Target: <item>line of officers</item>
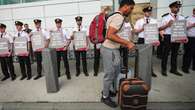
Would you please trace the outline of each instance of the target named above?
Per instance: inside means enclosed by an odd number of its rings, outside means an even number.
[[[159,37],[160,42],[160,46],[158,46],[159,51],[158,54],[161,58],[161,73],[163,76],[167,76],[167,63],[169,54],[171,51],[171,64],[170,73],[180,76],[183,75],[178,71],[177,66],[177,58],[178,52],[181,42],[171,42],[171,27],[174,21],[179,20],[185,20],[185,18],[178,14],[182,5],[180,1],[176,1],[169,4],[170,12],[171,13],[167,13],[162,16],[162,20],[159,25],[160,39]],[[188,73],[192,62],[192,70],[195,70],[195,9],[194,7],[192,16],[187,18],[187,37],[189,38],[183,41],[184,45],[184,50],[182,70],[184,73]],[[58,30],[62,31],[65,42],[69,42],[65,46],[64,50],[57,50],[57,54],[58,76],[60,76],[60,62],[62,57],[64,62],[64,66],[66,69],[66,73],[67,79],[71,79],[71,78],[67,56],[67,50],[70,43],[74,38],[73,33],[77,31],[87,31],[82,25],[82,17],[80,16],[75,17],[77,25],[73,31],[72,36],[67,36],[65,30],[61,28],[62,20],[58,18],[56,20],[55,18],[56,28],[52,30]],[[144,17],[136,21],[134,28],[129,25],[124,24],[129,27],[130,32],[138,35],[138,44],[145,44],[144,33],[144,25],[149,23],[156,24],[157,20],[151,17],[153,8],[149,6],[143,9]],[[17,31],[15,35],[17,37],[25,37],[29,40],[29,45],[31,45],[30,37],[32,36],[31,32],[41,31],[46,40],[45,41],[45,48],[49,47],[50,36],[49,31],[41,28],[41,20],[35,18],[34,23],[36,28],[35,30],[31,30],[27,28],[28,27],[25,23],[24,27],[26,27],[23,31],[22,29],[23,23],[17,20],[15,23]],[[15,80],[16,76],[14,72],[14,68],[13,63],[11,55],[10,57],[0,57],[1,65],[4,76],[3,81],[11,77],[12,80]],[[83,68],[83,72],[85,76],[89,76],[87,69],[87,65],[86,54],[87,50],[75,50],[76,64],[76,76],[80,76],[80,59],[82,59]],[[31,79],[31,69],[30,56],[25,57],[23,56],[18,56],[22,75],[21,80],[27,78],[28,80]],[[42,58],[41,51],[32,52],[32,48],[29,49],[30,53],[36,57],[37,65],[37,75],[34,79],[38,79],[42,76],[41,71],[42,73]],[[98,74],[100,54],[100,48],[101,44],[95,44],[94,47],[94,76],[97,76]],[[6,25],[0,23],[0,38],[4,37],[8,39],[11,45],[13,43],[13,38],[10,34],[5,31]],[[123,59],[123,65],[127,67],[128,65],[128,49],[121,48],[121,52]],[[151,75],[155,77],[158,76],[154,73]],[[107,13],[105,9],[103,13]],[[12,51],[11,47],[9,51]],[[129,40],[131,40],[130,38],[129,36]],[[128,35],[131,36],[132,34]],[[130,22],[125,22],[128,23]]]
[[[62,41],[63,39],[65,45],[63,49],[56,49],[57,53],[57,61],[58,73],[58,77],[60,77],[60,63],[62,58],[64,63],[64,67],[66,70],[65,74],[66,74],[68,80],[72,79],[71,78],[68,59],[67,55],[68,53],[68,48],[71,42],[74,38],[74,33],[78,31],[85,31],[86,33],[86,29],[82,26],[82,17],[80,16],[75,17],[75,18],[77,25],[70,36],[67,35],[65,30],[63,29],[62,28],[62,19],[58,18],[55,19],[56,28],[55,28],[48,30],[41,28],[41,21],[40,19],[36,19],[34,20],[35,28],[36,29],[32,30],[28,28],[28,24],[24,24],[24,30],[23,27],[23,23],[20,21],[15,21],[15,24],[17,32],[15,33],[14,38],[10,33],[6,32],[6,25],[2,23],[0,23],[0,38],[5,38],[8,40],[9,44],[9,48],[10,54],[6,56],[0,55],[0,60],[1,64],[2,72],[4,76],[0,81],[4,81],[11,77],[11,81],[16,79],[16,75],[14,70],[13,59],[12,60],[14,45],[14,41],[15,37],[24,37],[27,39],[28,43],[28,49],[29,55],[27,56],[23,56],[17,55],[20,67],[21,72],[21,76],[20,80],[24,80],[25,79],[29,80],[32,78],[31,61],[31,57],[32,59],[35,57],[37,65],[37,74],[34,78],[34,80],[36,80],[42,77],[42,49],[39,49],[33,52],[31,38],[32,37],[34,32],[41,32],[45,40],[44,48],[48,48],[51,40],[50,33],[53,31],[60,31],[62,34]],[[80,69],[80,59],[82,60],[83,70],[83,74],[84,72],[85,76],[89,76],[87,69],[87,66],[86,53],[88,49],[87,47],[85,50],[81,49],[74,49],[76,60],[76,76],[79,76],[81,72]],[[94,66],[94,76],[98,76],[99,64],[99,57],[97,60],[97,54],[96,56],[96,60]]]
[[[163,15],[162,14],[162,19],[160,23],[158,23],[159,31],[159,38],[160,44],[158,47],[157,52],[157,56],[160,57],[161,61],[161,73],[163,76],[167,76],[167,66],[169,53],[171,57],[170,63],[171,61],[170,69],[170,73],[178,76],[182,76],[182,75],[178,70],[177,58],[179,49],[180,48],[180,44],[184,44],[184,50],[183,61],[181,69],[184,73],[190,73],[189,69],[190,69],[192,63],[192,70],[195,71],[195,7],[192,12],[192,16],[186,18],[181,15],[178,14],[182,5],[180,1],[176,1],[169,4],[170,12]],[[144,9],[143,10],[144,14],[144,18],[139,19],[136,23],[134,27],[134,33],[138,34],[138,44],[144,44],[144,30],[143,26],[146,24],[151,23],[156,24],[157,20],[151,17],[152,13],[152,7],[148,7]],[[187,38],[178,42],[171,42],[171,36],[172,30],[171,28],[175,20],[176,21],[178,20],[186,20],[186,30]],[[152,71],[152,76],[156,77],[157,75],[153,72]]]

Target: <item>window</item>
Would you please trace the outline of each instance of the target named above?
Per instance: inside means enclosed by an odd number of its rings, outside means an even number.
[[[12,4],[25,3],[33,2],[44,1],[49,1],[47,0],[0,0],[0,5],[5,5]]]

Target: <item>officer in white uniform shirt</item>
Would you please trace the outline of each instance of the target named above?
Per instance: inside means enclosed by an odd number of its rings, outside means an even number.
[[[151,17],[152,15],[152,7],[150,6],[147,7],[143,9],[144,14],[144,18],[142,18],[136,21],[136,23],[134,27],[134,31],[137,35],[138,33],[138,44],[145,44],[144,33],[144,25],[147,24],[157,24],[157,20]],[[157,77],[157,75],[153,72],[153,68],[152,71],[152,75],[153,77]]]
[[[0,24],[0,39],[2,38],[6,38],[8,41],[9,49],[10,55],[6,56],[0,56],[0,58],[1,68],[4,76],[2,80],[1,78],[1,81],[5,81],[7,79],[11,77],[11,79],[12,81],[16,79],[16,77],[14,69],[13,61],[12,56],[13,38],[10,34],[6,32],[6,25],[1,23]]]
[[[62,36],[61,36],[64,43],[64,47],[61,51],[61,49],[55,51],[57,51],[57,60],[58,74],[59,78],[60,76],[60,66],[61,58],[63,58],[64,64],[64,68],[66,68],[66,72],[65,73],[67,77],[68,80],[72,79],[71,78],[69,66],[68,58],[67,54],[68,56],[68,48],[71,42],[71,37],[67,35],[65,29],[62,28],[62,21],[63,23],[62,19],[58,18],[55,19],[56,28],[51,30],[51,32],[54,31],[60,31],[62,34]]]
[[[83,71],[85,75],[85,76],[89,76],[87,69],[87,57],[86,59],[87,50],[85,49],[76,49],[78,50],[75,49],[76,64],[76,76],[78,77],[80,74],[80,55],[82,59]],[[77,24],[78,25],[74,28],[73,33],[75,32],[82,31],[86,31],[86,30],[82,25],[82,17],[80,16],[79,16],[75,17],[75,19]],[[72,34],[73,39],[75,37],[73,35],[75,34]]]
[[[182,69],[182,71],[185,73],[189,73],[189,69],[191,65],[192,62],[192,70],[195,71],[195,7],[193,10],[193,15],[191,17],[187,18],[187,28],[188,44],[187,42],[184,46],[183,64]]]
[[[180,43],[172,43],[171,40],[171,27],[174,21],[179,20],[185,20],[184,16],[178,15],[179,10],[182,5],[180,1],[176,1],[172,3],[169,6],[169,7],[171,11],[171,13],[169,13],[163,17],[161,22],[159,30],[162,31],[163,29],[164,33],[164,44],[162,56],[161,69],[161,71],[162,75],[167,76],[167,64],[169,52],[171,51],[171,66],[170,73],[180,76],[182,76],[182,75],[179,71],[178,73],[177,66],[177,58],[178,52],[180,45]]]
[[[134,31],[137,35],[138,33],[138,44],[144,44],[145,43],[144,38],[144,25],[147,24],[157,24],[157,20],[151,17],[152,13],[152,7],[150,6],[147,7],[143,9],[144,14],[144,18],[142,18],[136,21],[134,28]]]
[[[41,32],[43,36],[45,41],[44,48],[47,48],[49,46],[50,36],[49,32],[45,29],[42,29],[41,26],[41,20],[40,19],[36,19],[34,20],[35,28],[32,32]],[[34,53],[37,63],[37,76],[33,79],[36,80],[42,77],[42,50],[38,51],[35,51]]]
[[[27,56],[18,56],[20,66],[21,70],[22,76],[20,80],[22,80],[26,78],[27,76],[27,80],[30,80],[32,76],[31,72],[32,73],[30,60],[30,56],[29,55]],[[17,32],[16,32],[14,37],[25,37],[27,40],[28,46],[29,48],[29,44],[30,40],[29,36],[26,32],[22,30],[23,26],[23,23],[19,21],[15,21],[15,25],[17,30]]]

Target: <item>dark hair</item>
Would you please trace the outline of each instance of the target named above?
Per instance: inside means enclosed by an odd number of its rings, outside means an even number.
[[[135,5],[135,4],[134,0],[119,0],[120,8],[124,6],[125,5]]]

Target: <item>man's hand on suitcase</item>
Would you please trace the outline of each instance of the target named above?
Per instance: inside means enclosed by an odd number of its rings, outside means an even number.
[[[128,51],[133,51],[135,48],[135,44],[131,42],[130,41],[127,45],[127,48],[130,50]]]

